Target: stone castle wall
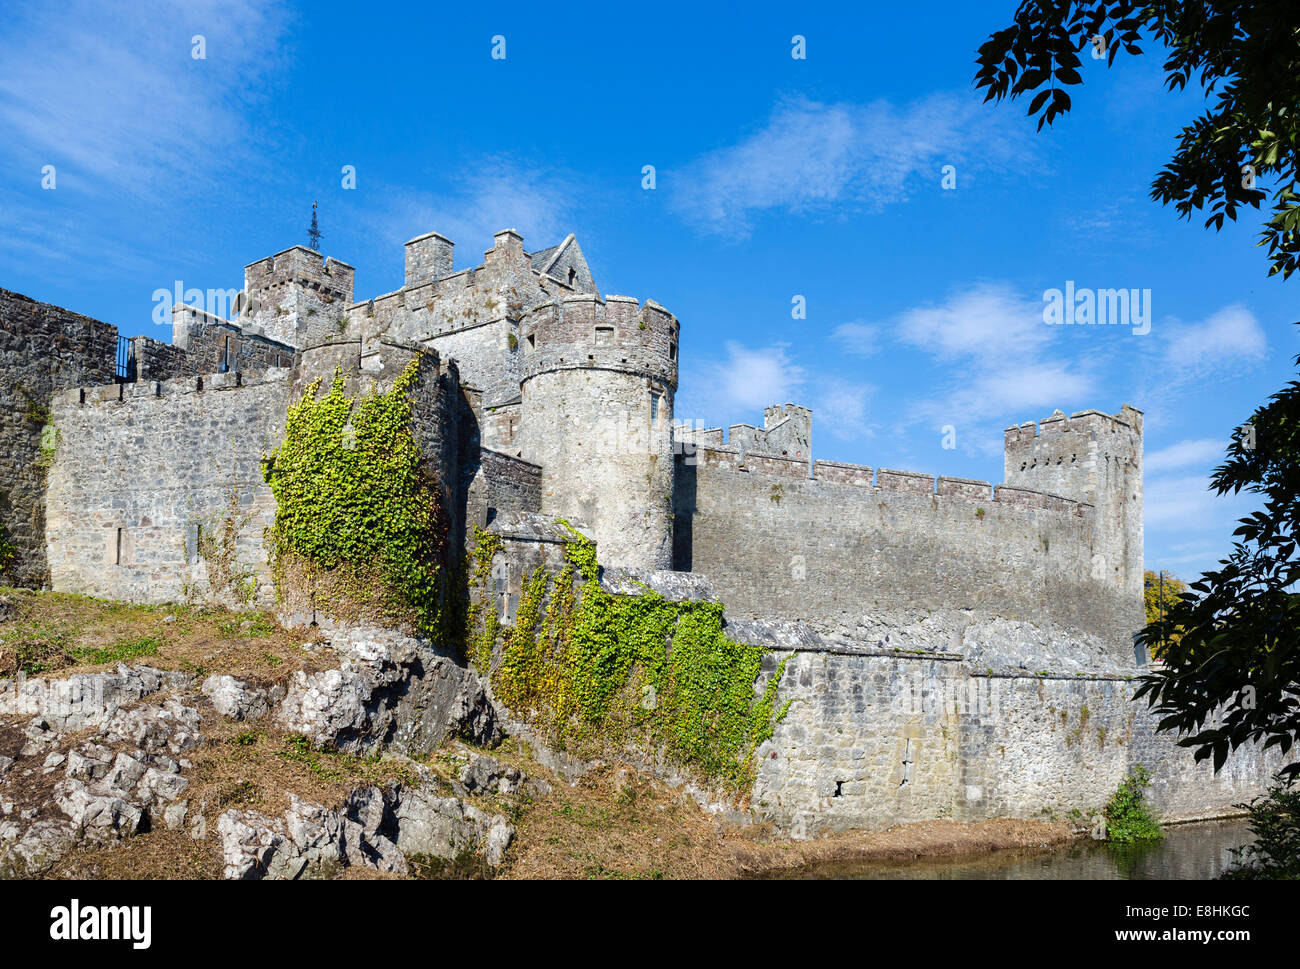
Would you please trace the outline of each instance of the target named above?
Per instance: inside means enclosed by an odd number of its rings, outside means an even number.
[[[353,303],[354,270],[351,266],[301,246],[296,246],[245,267],[245,297],[248,303],[241,307],[244,325],[257,329],[270,340],[300,349],[337,338],[346,326],[344,319]]]
[[[707,574],[732,615],[806,620],[830,630],[873,612],[981,609],[1011,619],[1052,623],[1106,637],[1131,662],[1132,603],[1116,588],[1092,576],[1091,557],[1097,515],[1092,505],[988,483],[880,469],[872,485],[872,469],[817,461],[810,479],[807,462],[748,455],[726,449],[698,448],[695,454],[678,458],[674,504],[675,568]]]
[[[140,374],[140,379],[168,379],[175,376],[226,372],[259,373],[269,369],[291,367],[295,360],[295,347],[272,339],[249,327],[242,327],[206,313],[194,307],[181,305],[173,309],[173,352],[179,351],[179,359],[175,362],[176,372]]]
[[[144,336],[131,337],[132,351],[136,365],[136,375],[138,380],[167,380],[189,375],[190,368],[185,349]]]
[[[435,233],[412,239],[406,246],[406,278],[402,289],[354,305],[348,312],[348,334],[367,340],[380,339],[425,345],[458,362],[465,385],[481,393],[486,406],[498,406],[519,396],[521,324],[525,312],[544,302],[595,290],[585,269],[571,283],[543,272],[534,257],[524,252],[521,237],[510,229],[496,234],[494,249],[486,251],[483,266],[452,273],[452,243]]]
[[[45,541],[45,461],[41,450],[43,429],[49,422],[49,404],[54,393],[65,388],[113,381],[117,338],[116,326],[0,289],[0,519],[17,554],[0,582],[23,586],[43,586],[48,580]]]
[[[299,369],[279,368],[248,378],[232,373],[71,389],[55,396],[51,419],[60,439],[50,467],[46,497],[47,541],[53,589],[139,602],[212,600],[235,606],[276,604],[263,532],[275,522],[275,500],[262,474],[262,460],[281,444],[288,408],[318,379],[323,394],[336,371],[341,371],[348,394],[387,390],[418,351],[376,343],[363,356],[359,343],[335,343],[305,352]],[[494,455],[480,467],[462,467],[462,456],[475,438],[473,415],[461,392],[455,362],[419,352],[420,376],[412,391],[412,433],[441,488],[450,533],[447,554],[458,559],[464,546],[468,480],[478,470],[484,492],[502,507],[537,505],[540,470],[505,455]],[[200,536],[224,528],[228,519],[238,523],[233,550],[234,571],[251,576],[257,591],[249,603],[233,588],[214,588],[212,563],[202,555]]]
[[[266,608],[274,602],[262,532],[274,522],[275,501],[261,474],[260,459],[281,439],[289,398],[288,370],[281,370],[241,385],[234,374],[216,374],[164,382],[146,381],[65,391],[54,400],[53,419],[61,438],[48,476],[47,522],[52,588],[135,602],[164,602],[209,597],[208,566],[199,552],[199,528],[221,529],[229,515],[239,524],[233,559],[257,577],[256,603]],[[232,605],[243,604],[220,594],[214,598]]]
[[[1128,405],[1113,416],[1094,410],[1081,411],[1068,418],[1060,411],[1036,426],[1032,421],[1006,430],[1005,438],[1004,478],[1011,485],[1091,502],[1097,509],[1098,528],[1093,542],[1091,570],[1094,576],[1119,590],[1134,603],[1132,621],[1140,625],[1145,621],[1140,605],[1143,592],[1143,414]]]
[[[605,565],[648,569],[668,569],[672,564],[673,404],[677,378],[677,320],[649,299],[644,305],[625,297],[576,296],[534,308],[525,319],[518,454],[543,468],[542,512],[585,521],[593,530]]]
[[[1235,752],[1217,776],[1208,761],[1196,764],[1190,751],[1155,733],[1156,717],[1132,698],[1136,683],[1123,677],[973,675],[956,656],[943,658],[802,651],[788,659],[779,696],[795,701],[769,741],[758,749],[759,772],[752,803],[758,815],[802,835],[939,818],[974,821],[997,817],[1089,817],[1106,803],[1132,766],[1143,765],[1154,775],[1148,798],[1159,813],[1172,820],[1212,816],[1263,792],[1271,775],[1287,760],[1250,746]],[[770,671],[786,654],[776,652],[764,661]]]
[[[484,529],[504,513],[540,513],[542,504],[542,469],[538,466],[514,457],[486,448],[480,448],[478,466],[472,470],[467,502],[466,520],[471,532],[473,524]]]

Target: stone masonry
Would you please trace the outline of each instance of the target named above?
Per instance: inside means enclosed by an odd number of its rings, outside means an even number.
[[[114,366],[115,327],[0,290],[0,451],[0,516],[19,553],[4,581],[155,603],[199,595],[238,606],[276,606],[262,533],[276,514],[262,462],[281,440],[287,408],[316,380],[342,374],[352,394],[387,385],[413,358],[421,360],[411,427],[441,484],[453,555],[462,555],[477,525],[502,539],[489,594],[505,622],[513,618],[524,578],[536,565],[558,566],[571,526],[594,538],[611,587],[723,601],[731,634],[773,649],[766,671],[792,652],[780,689],[795,704],[760,754],[754,810],[792,830],[812,831],[934,817],[1026,816],[1095,806],[1134,762],[1153,768],[1160,806],[1182,816],[1213,812],[1263,789],[1274,760],[1245,751],[1213,778],[1153,728],[1153,718],[1132,702],[1133,634],[1142,624],[1142,413],[1127,404],[1115,415],[1089,409],[1007,429],[1003,484],[814,459],[811,410],[788,402],[765,408],[762,424],[699,429],[673,426],[681,334],[677,317],[654,301],[601,294],[576,238],[528,253],[518,232],[505,228],[476,268],[454,269],[454,242],[433,231],[406,243],[402,288],[369,299],[355,300],[352,266],[298,246],[249,264],[230,320],[184,305],[174,309],[172,344],[134,337],[126,374]],[[198,551],[203,531],[235,516],[238,587],[219,589]],[[984,698],[972,708],[932,702],[949,694]]]

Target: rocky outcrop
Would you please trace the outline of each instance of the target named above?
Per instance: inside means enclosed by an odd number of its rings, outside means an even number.
[[[457,780],[459,784],[458,794],[485,794],[543,796],[551,793],[551,786],[545,781],[531,778],[517,768],[505,764],[491,756],[463,748],[452,755],[463,762]]]
[[[115,672],[76,674],[63,679],[30,678],[0,679],[0,716],[32,716],[41,718],[51,730],[58,732],[79,730],[99,726],[124,706],[138,701],[159,691],[187,685],[193,678],[184,672],[166,672],[144,666],[130,668],[120,664]]]
[[[207,837],[209,819],[189,809],[186,753],[202,741],[200,717],[212,713],[238,722],[268,720],[321,746],[365,757],[383,751],[425,755],[455,736],[486,747],[503,738],[501,718],[482,680],[425,641],[390,630],[365,628],[335,632],[331,644],[343,660],[337,668],[315,673],[297,672],[287,687],[258,685],[229,675],[210,675],[198,689],[207,702],[193,706],[159,693],[193,686],[193,676],[141,667],[55,679],[0,680],[0,715],[30,717],[0,731],[0,814],[0,877],[29,877],[44,874],[76,847],[97,845],[160,827],[180,831],[191,818],[195,838]],[[228,878],[325,878],[341,867],[362,866],[400,875],[408,871],[407,856],[453,859],[466,852],[480,852],[490,865],[499,865],[514,833],[506,819],[460,799],[476,794],[504,795],[541,789],[521,772],[474,754],[450,795],[439,794],[437,776],[411,761],[420,784],[358,788],[336,809],[290,797],[290,809],[280,818],[230,809],[215,820]]]
[[[369,786],[355,789],[338,809],[332,810],[290,795],[290,808],[282,817],[270,818],[257,812],[229,810],[220,816],[217,827],[221,839],[225,877],[236,880],[321,878],[336,875],[340,868],[357,866],[400,875],[409,873],[408,857],[453,859],[466,852],[481,852],[489,866],[499,866],[515,831],[502,815],[491,815],[454,797],[438,795],[433,788],[392,783],[384,788]],[[434,781],[426,770],[425,781]]]
[[[285,691],[282,687],[276,686],[269,689],[261,689],[239,680],[229,675],[207,677],[200,690],[211,701],[216,712],[237,721],[254,720],[266,716],[271,710],[273,705],[283,698]]]
[[[25,766],[6,757],[0,773],[8,791],[17,780],[29,796],[20,801],[0,800],[0,877],[31,877],[41,875],[77,845],[97,845],[136,834],[158,822],[174,828],[184,821],[185,805],[180,799],[190,783],[181,773],[189,764],[184,755],[202,741],[199,712],[172,697],[161,703],[142,703],[128,709],[111,704],[96,717],[83,708],[76,716],[54,717],[61,727],[73,722],[99,730],[95,739],[72,742],[46,718],[38,715],[25,727],[21,762],[41,758],[40,766]],[[116,683],[160,682],[151,670],[118,670]]]
[[[330,644],[345,657],[339,668],[312,674],[297,671],[275,713],[275,720],[287,730],[305,735],[315,743],[360,755],[390,748],[411,755],[427,754],[452,736],[460,736],[480,746],[494,746],[503,736],[498,713],[479,677],[434,648],[428,641],[389,630],[368,627],[337,633]]]

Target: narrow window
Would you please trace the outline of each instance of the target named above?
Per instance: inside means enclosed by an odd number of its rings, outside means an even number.
[[[123,564],[124,536],[124,529],[120,527],[116,529],[115,564],[119,565]]]
[[[570,286],[574,286],[576,278],[576,269],[571,267],[568,272],[568,281]]]
[[[219,371],[223,373],[227,372],[229,368],[230,344],[230,337],[226,336],[223,343],[222,356]]]
[[[675,361],[677,356],[677,343],[674,341],[670,343],[670,361]]]
[[[655,425],[658,421],[659,409],[659,395],[652,393],[651,396],[651,423]]]

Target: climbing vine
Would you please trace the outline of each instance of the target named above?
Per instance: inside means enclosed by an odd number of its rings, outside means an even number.
[[[7,571],[16,554],[16,549],[9,539],[6,527],[0,522],[0,574]]]
[[[412,361],[385,394],[374,389],[357,399],[347,397],[342,373],[337,372],[326,395],[316,399],[321,380],[313,381],[299,402],[289,408],[283,444],[263,461],[263,474],[277,501],[276,520],[268,536],[277,588],[282,596],[288,586],[311,595],[312,603],[343,614],[360,611],[408,620],[423,633],[435,632],[439,628],[443,587],[440,566],[447,535],[436,482],[421,462],[420,448],[410,432],[411,404],[408,395],[418,379],[418,358]]]
[[[479,602],[468,601],[464,627],[466,631],[465,653],[481,675],[487,675],[489,671],[492,648],[500,632],[501,624],[495,609],[488,609],[483,618],[483,629],[478,631]],[[493,558],[502,546],[501,539],[475,525],[474,530],[475,546],[469,557],[467,571],[471,584],[476,588],[483,588],[489,580]]]
[[[241,512],[241,498],[237,486],[233,483],[227,488],[225,507],[214,514],[195,520],[195,549],[197,556],[206,563],[208,584],[213,595],[219,599],[233,600],[243,605],[251,605],[256,597],[258,584],[256,570],[239,560],[238,553],[238,540],[240,534],[253,518],[253,514]]]
[[[524,582],[515,624],[503,632],[500,659],[491,675],[495,694],[509,707],[535,724],[555,746],[591,755],[609,746],[661,751],[666,759],[740,794],[751,789],[755,775],[754,752],[786,715],[790,700],[776,710],[776,692],[788,659],[781,662],[758,698],[754,694],[764,650],[728,639],[722,631],[723,605],[709,602],[671,602],[649,589],[639,595],[610,594],[599,583],[595,546],[575,531],[565,550],[566,564],[557,576],[538,568]]]

